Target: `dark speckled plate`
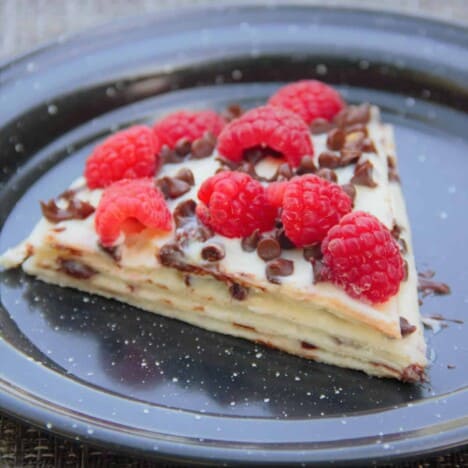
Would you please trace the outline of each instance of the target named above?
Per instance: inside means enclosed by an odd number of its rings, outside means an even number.
[[[1,219],[3,223],[0,251],[26,237],[40,214],[37,200],[49,198],[63,190],[80,172],[92,146],[111,131],[135,122],[150,122],[169,110],[186,107],[222,109],[234,101],[248,107],[263,101],[282,82],[315,77],[337,85],[349,102],[369,101],[382,107],[384,120],[394,123],[405,193],[413,228],[418,267],[431,267],[452,286],[452,296],[425,299],[423,314],[441,313],[448,318],[464,319],[468,305],[467,179],[468,169],[468,33],[457,27],[399,16],[338,9],[248,7],[185,12],[175,15],[142,18],[92,31],[44,48],[6,64],[0,70]],[[1,274],[0,406],[7,412],[57,433],[160,458],[197,461],[306,462],[377,460],[412,456],[462,445],[468,441],[468,349],[465,324],[450,323],[438,333],[427,331],[431,364],[429,384],[411,385],[368,377],[361,373],[314,363],[133,309],[122,304],[47,285],[14,271]]]

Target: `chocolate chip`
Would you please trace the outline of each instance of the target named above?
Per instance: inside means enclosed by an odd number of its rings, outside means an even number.
[[[342,129],[336,128],[331,130],[328,134],[327,139],[327,147],[331,150],[340,150],[343,146],[345,142],[346,135],[344,131]]]
[[[282,181],[291,179],[293,175],[293,171],[288,163],[281,163],[278,168],[275,177],[272,179],[278,181]]]
[[[449,286],[447,284],[430,279],[423,276],[420,273],[418,276],[418,291],[423,293],[424,297],[425,296],[431,293],[438,295],[443,295],[450,294],[451,291]]]
[[[195,231],[193,232],[192,237],[196,240],[200,240],[198,241],[204,242],[210,238],[214,236],[214,232],[208,227],[204,225],[199,225]]]
[[[387,156],[388,177],[388,180],[391,181],[400,182],[400,178],[398,172],[395,158],[391,156]]]
[[[400,225],[399,226],[395,220],[394,219],[391,233],[392,235],[397,241],[400,237],[401,233],[403,229]]]
[[[332,170],[328,168],[322,168],[317,171],[316,175],[328,181],[336,183],[338,180],[336,173]]]
[[[360,149],[348,147],[344,148],[340,151],[340,166],[342,167],[355,163],[360,157],[362,153]]]
[[[180,156],[173,150],[167,145],[163,145],[161,149],[159,154],[164,164],[165,163],[179,163],[183,161],[183,157]]]
[[[313,158],[312,156],[307,155],[302,158],[299,166],[296,171],[296,174],[300,175],[309,173],[313,173],[317,170],[316,169]]]
[[[195,216],[196,203],[193,199],[188,199],[178,204],[175,208],[173,214],[174,221],[176,225],[176,227],[180,227],[187,223],[191,219]]]
[[[326,281],[328,278],[326,268],[320,259],[310,258],[311,263],[312,265],[314,276],[313,283],[315,284],[322,281]]]
[[[174,149],[177,154],[178,155],[183,157],[186,156],[190,153],[192,145],[191,140],[186,137],[181,137],[176,143]]]
[[[176,178],[169,177],[165,176],[165,177],[160,178],[155,181],[156,186],[159,188],[166,198],[173,199],[177,198],[190,191],[190,185],[183,180]]]
[[[191,149],[191,155],[193,159],[200,159],[205,158],[209,156],[213,153],[216,143],[210,136],[204,135],[204,136],[193,141]]]
[[[248,295],[248,288],[245,287],[237,283],[233,283],[229,288],[229,291],[231,295],[234,299],[239,300],[241,301],[246,299]]]
[[[282,249],[287,250],[293,249],[296,248],[295,244],[288,238],[283,228],[277,228],[276,233],[276,238],[278,241]]]
[[[317,260],[321,260],[323,256],[321,249],[321,244],[315,244],[308,246],[304,247],[303,252],[303,256],[306,261],[309,261],[313,259]]]
[[[311,122],[309,129],[310,128],[311,133],[315,135],[320,134],[322,134],[328,132],[333,126],[333,124],[327,120],[322,118],[318,118]]]
[[[42,213],[47,220],[53,223],[57,223],[61,221],[76,219],[80,220],[85,219],[93,213],[95,209],[92,205],[85,201],[82,201],[76,198],[67,199],[67,206],[61,209],[57,204],[55,200],[50,200],[47,202],[40,202]]]
[[[356,124],[365,124],[369,122],[370,118],[370,105],[366,103],[358,106],[347,106],[336,115],[334,119],[335,124],[342,128],[350,126]]]
[[[183,168],[178,171],[174,177],[185,182],[191,186],[195,184],[194,176],[191,170],[187,168]]]
[[[184,255],[183,251],[180,246],[176,243],[169,243],[162,246],[158,254],[159,260],[162,265],[170,267],[176,267],[174,268],[180,267],[183,263],[183,259]]]
[[[341,187],[345,192],[351,199],[354,202],[356,195],[356,189],[353,184],[349,183],[345,184],[344,183]]]
[[[406,318],[402,317],[400,317],[400,329],[402,337],[404,337],[413,333],[418,328],[414,325],[411,325]]]
[[[223,113],[223,116],[226,121],[229,122],[235,119],[240,117],[243,113],[243,109],[242,108],[239,104],[235,103],[229,105]]]
[[[259,240],[257,247],[257,252],[260,258],[262,258],[265,262],[276,258],[280,256],[281,252],[281,247],[279,242],[274,238],[270,237],[266,237]]]
[[[277,277],[287,276],[291,275],[294,270],[294,265],[293,261],[282,258],[277,258],[267,263],[266,268],[266,276],[269,281],[275,284],[281,284],[281,280]]]
[[[201,255],[203,259],[208,261],[213,262],[219,261],[225,257],[225,251],[223,246],[218,244],[213,243],[205,246],[203,248],[201,252]]]
[[[256,250],[260,237],[259,231],[257,228],[251,235],[242,239],[241,244],[242,249],[247,252],[252,252]]]
[[[59,270],[72,277],[79,279],[88,279],[98,273],[97,271],[80,261],[72,259],[57,258],[57,262],[59,265]]]
[[[377,183],[373,179],[373,165],[371,161],[367,160],[367,161],[357,164],[355,168],[353,177],[351,179],[351,183],[358,184],[356,185],[361,185],[373,188],[377,186]]]
[[[318,159],[319,165],[321,168],[325,168],[334,169],[340,166],[340,156],[330,151],[325,150],[321,153],[320,154]]]

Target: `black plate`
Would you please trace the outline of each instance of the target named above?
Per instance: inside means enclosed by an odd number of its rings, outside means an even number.
[[[214,107],[220,110],[233,101],[249,106],[263,101],[281,82],[314,77],[336,84],[350,102],[367,100],[382,106],[384,119],[395,125],[405,193],[411,218],[418,266],[432,268],[453,287],[452,296],[426,299],[422,312],[464,318],[468,301],[467,190],[468,156],[468,35],[462,28],[396,15],[337,9],[290,7],[249,7],[190,11],[174,15],[142,18],[88,32],[5,64],[0,71],[1,216],[4,223],[1,239],[1,251],[27,235],[39,216],[38,200],[55,196],[82,171],[85,158],[94,144],[111,131],[138,121],[149,122],[171,109],[189,107]],[[452,323],[438,334],[427,333],[431,361],[430,384],[411,385],[368,377],[361,373],[313,363],[229,337],[213,334],[113,302],[50,286],[13,271],[1,274],[0,404],[8,413],[61,434],[161,458],[200,460],[267,462],[385,459],[410,456],[459,446],[468,441],[468,352],[465,326]]]

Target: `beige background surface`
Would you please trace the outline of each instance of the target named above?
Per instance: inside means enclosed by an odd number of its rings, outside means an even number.
[[[105,23],[117,18],[152,12],[156,13],[164,8],[178,9],[183,6],[220,3],[225,0],[60,0],[0,0],[0,60],[19,53],[64,34],[70,34],[85,28]],[[295,3],[328,6],[358,6],[362,8],[382,9],[420,15],[461,24],[468,25],[468,0],[301,0],[288,2]],[[229,3],[248,4],[254,3],[247,0],[229,1]],[[278,3],[273,0],[264,3]]]

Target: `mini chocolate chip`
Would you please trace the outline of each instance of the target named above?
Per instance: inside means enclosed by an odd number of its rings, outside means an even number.
[[[414,325],[411,325],[407,319],[403,317],[400,317],[400,329],[402,337],[404,337],[413,333],[418,328]]]
[[[316,175],[326,180],[336,183],[338,179],[336,174],[333,170],[326,168],[322,168],[317,171]]]
[[[322,281],[326,281],[328,279],[326,273],[326,268],[320,259],[310,258],[314,275],[314,278],[313,283],[315,284]]]
[[[161,149],[159,154],[164,164],[165,163],[179,163],[183,161],[183,157],[179,156],[176,152],[167,145],[163,145]]]
[[[373,179],[373,165],[371,161],[367,160],[367,161],[357,164],[355,168],[353,177],[351,178],[351,182],[358,185],[361,185],[373,188],[377,186],[377,183]]]
[[[312,156],[307,155],[302,157],[300,164],[296,171],[296,174],[300,175],[309,173],[313,173],[316,171],[316,167]]]
[[[340,166],[344,167],[345,166],[349,165],[356,162],[360,157],[362,153],[360,149],[356,148],[348,147],[344,147],[340,152]]]
[[[403,281],[407,281],[409,272],[408,268],[408,264],[407,260],[404,260],[404,274]]]
[[[155,181],[156,186],[159,188],[166,198],[173,199],[177,198],[190,191],[190,185],[183,180],[175,178],[165,176],[165,177],[160,178]]]
[[[321,249],[321,244],[317,243],[318,244],[308,245],[310,246],[305,246],[303,250],[303,256],[306,261],[310,261],[311,259],[320,260],[322,259],[323,255]]]
[[[225,257],[225,251],[223,246],[219,244],[212,243],[205,246],[203,248],[201,252],[201,255],[203,259],[208,261],[213,262],[219,261]]]
[[[239,117],[243,114],[243,110],[241,106],[236,103],[234,103],[229,105],[223,113],[223,116],[225,120],[229,122]]]
[[[175,208],[173,214],[174,221],[176,225],[176,227],[180,227],[187,223],[189,220],[195,216],[196,203],[193,199],[188,199],[178,204]]]
[[[229,288],[229,291],[231,295],[234,299],[239,300],[241,301],[246,299],[248,294],[248,288],[245,287],[237,283],[233,283]]]
[[[327,120],[322,118],[318,118],[311,122],[309,129],[310,128],[311,133],[315,135],[318,134],[322,134],[328,132],[333,126],[333,124]]]
[[[260,237],[259,231],[257,228],[252,234],[242,239],[241,244],[243,250],[247,252],[252,252],[256,250]]]
[[[293,171],[288,163],[281,163],[278,168],[275,176],[273,179],[277,181],[280,181],[287,180],[291,179],[293,175]]]
[[[391,156],[387,156],[388,177],[388,180],[391,181],[400,182],[400,178],[398,172],[395,158]]]
[[[325,150],[326,151],[321,152],[318,159],[319,165],[319,167],[324,168],[334,169],[340,166],[340,156],[336,154],[333,152]]]
[[[40,202],[42,213],[47,220],[53,223],[57,223],[62,221],[75,219],[82,220],[90,216],[96,209],[89,203],[85,201],[82,201],[76,198],[67,199],[67,206],[64,208],[60,208],[57,204],[55,200],[50,200],[47,202]]]
[[[176,153],[180,156],[186,156],[190,153],[192,145],[191,140],[186,137],[181,137],[176,143],[174,149]]]
[[[334,121],[335,124],[342,128],[350,126],[356,124],[366,124],[370,119],[370,105],[366,103],[358,106],[348,106],[343,109],[335,116]]]
[[[361,151],[371,153],[377,153],[374,143],[371,138],[367,137],[362,141]]]
[[[395,220],[393,222],[393,226],[391,232],[392,235],[395,239],[399,239],[402,231],[402,227],[400,225],[399,226]]]
[[[191,170],[187,168],[181,168],[176,174],[174,177],[185,182],[191,186],[195,184],[194,176]]]
[[[216,143],[211,140],[205,136],[197,139],[193,142],[191,149],[191,155],[193,159],[201,159],[210,156],[213,152]]]
[[[176,268],[183,264],[182,260],[184,256],[183,250],[181,248],[177,243],[169,243],[162,246],[159,252],[158,256],[159,260],[162,265]]]
[[[280,277],[284,276],[288,276],[292,274],[294,270],[294,265],[293,261],[287,259],[281,258],[277,258],[267,263],[266,268],[266,276],[269,281],[275,284],[281,284]]]
[[[328,134],[327,139],[327,147],[331,150],[340,150],[343,146],[345,142],[346,135],[344,131],[342,129],[336,128],[331,130]]]
[[[345,184],[344,183],[341,187],[346,194],[350,197],[353,202],[354,202],[356,195],[356,189],[353,184],[349,183]]]
[[[293,249],[296,248],[295,244],[288,238],[283,228],[277,228],[276,233],[276,238],[278,241],[282,249],[287,250]]]
[[[59,270],[72,277],[79,279],[88,279],[98,273],[96,270],[80,261],[75,260],[71,259],[58,258],[57,261],[59,266]]]
[[[281,252],[281,247],[279,242],[275,239],[271,237],[266,237],[259,240],[257,247],[257,252],[260,258],[261,258],[265,261],[271,260],[280,256]]]

